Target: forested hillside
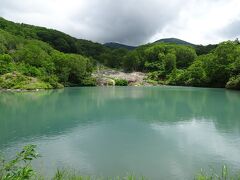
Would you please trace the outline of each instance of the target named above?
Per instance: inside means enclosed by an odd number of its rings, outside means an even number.
[[[190,86],[211,87],[225,87],[233,89],[240,89],[240,46],[238,41],[228,41],[217,45],[199,46],[189,44],[185,45],[174,42],[158,42],[141,46],[131,50],[124,48],[109,48],[101,44],[74,38],[64,33],[54,30],[30,25],[15,23],[0,18],[0,87],[4,89],[17,89],[56,88],[64,86],[91,86],[95,85],[95,80],[91,76],[92,71],[96,65],[100,64],[111,68],[122,69],[129,72],[134,71],[139,71],[147,73],[149,80],[162,84]]]
[[[129,71],[143,71],[148,72],[149,78],[164,84],[189,86],[210,87],[225,87],[233,89],[240,89],[240,46],[238,41],[227,41],[229,42],[224,42],[212,48],[214,46],[206,46],[201,56],[196,54],[196,49],[190,46],[186,46],[174,44],[158,43],[153,44],[137,48],[137,49],[128,53],[124,61],[124,68]]]
[[[48,44],[38,40],[26,39],[20,36],[16,36],[9,33],[0,29],[0,87],[6,89],[40,89],[57,88],[62,87],[62,85],[68,86],[69,85],[85,85],[92,84],[90,76],[93,66],[91,60],[88,58],[80,55],[74,54],[67,54],[58,51],[53,48]]]
[[[0,18],[0,87],[4,89],[41,89],[56,88],[64,86],[91,86],[95,85],[95,80],[91,76],[92,70],[96,64],[102,64],[111,67],[121,67],[119,57],[123,57],[128,51],[125,49],[115,49],[113,50],[98,43],[94,43],[90,41],[77,39],[66,34],[55,30],[29,25],[16,23]]]
[[[159,42],[166,43],[171,43],[179,45],[185,45],[192,46],[193,47],[198,45],[195,45],[189,42],[181,40],[182,39],[172,38],[164,38],[166,39],[161,39],[154,42],[157,43],[161,43]]]
[[[112,42],[108,42],[110,43],[105,43],[104,46],[114,49],[123,48],[123,49],[132,50],[136,48],[135,46],[131,46],[123,44]]]

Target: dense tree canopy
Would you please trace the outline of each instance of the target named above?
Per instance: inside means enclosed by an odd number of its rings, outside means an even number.
[[[238,89],[240,69],[240,46],[238,42],[234,41],[228,41],[215,46],[216,45],[207,46],[206,49],[210,49],[199,53],[202,55],[197,55],[195,47],[174,44],[158,43],[150,44],[136,49],[130,52],[125,56],[124,65],[125,70],[130,71],[137,70],[147,72],[152,80],[164,82],[165,84],[190,86],[217,87],[225,87],[234,89]]]
[[[196,58],[192,65],[190,66],[179,75],[177,79],[171,80],[170,83],[185,85],[198,86],[223,87],[224,87],[228,84],[227,88],[234,88],[233,85],[237,83],[238,76],[240,72],[239,66],[240,60],[240,47],[237,43],[229,41],[219,44],[217,48],[210,53],[206,55],[202,55]],[[234,82],[236,83],[231,83],[231,87],[229,81]]]
[[[0,43],[1,47],[0,56],[0,75],[2,78],[0,78],[0,86],[3,87],[13,88],[11,87],[20,88],[26,85],[22,82],[30,83],[32,81],[36,81],[41,82],[41,87],[56,88],[61,86],[60,83],[64,85],[85,85],[86,79],[90,78],[93,67],[92,62],[89,58],[80,55],[74,54],[66,54],[58,51],[53,48],[48,44],[38,40],[31,40],[21,37],[13,35],[5,31],[0,30]],[[6,85],[1,80],[2,79],[6,80],[6,76],[13,80]],[[42,86],[44,82],[46,85]],[[8,74],[7,76],[4,74]]]
[[[240,46],[238,40],[225,42],[215,45],[202,46],[192,45],[186,45],[174,43],[158,42],[137,47],[131,50],[124,48],[109,48],[103,45],[89,41],[74,38],[64,33],[51,29],[23,24],[13,23],[0,17],[0,76],[7,74],[3,79],[10,76],[20,77],[15,79],[20,80],[29,77],[36,78],[39,82],[48,84],[43,87],[51,87],[55,88],[60,86],[60,84],[67,86],[80,85],[95,85],[95,80],[91,78],[91,74],[95,66],[99,64],[107,66],[111,68],[122,69],[126,71],[139,71],[148,73],[148,79],[166,84],[175,85],[213,87],[225,87],[233,89],[239,89],[240,83]]]
[[[59,31],[45,28],[41,27],[24,24],[14,23],[10,21],[8,21],[0,17],[0,29],[1,29],[12,34],[16,36],[19,36],[25,39],[34,39],[42,41],[47,43],[57,50],[66,53],[71,53],[78,54],[92,58],[103,63],[105,62],[102,58],[102,54],[107,54],[108,56],[112,56],[111,49],[104,46],[98,43],[96,43],[86,40],[81,39],[77,39]],[[1,50],[2,49],[0,45],[0,52]],[[113,59],[113,57],[110,58]]]

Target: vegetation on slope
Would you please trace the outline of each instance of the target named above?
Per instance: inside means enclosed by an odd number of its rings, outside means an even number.
[[[128,53],[125,58],[123,64],[126,71],[144,71],[148,73],[150,79],[160,81],[165,84],[186,86],[209,87],[225,87],[233,89],[239,89],[240,60],[240,45],[238,41],[230,41],[219,44],[217,47],[206,54],[201,55],[197,55],[195,49],[192,47],[173,44],[159,43],[149,45],[140,47],[135,50]]]
[[[24,76],[33,78],[37,81],[46,84],[43,86],[32,86],[38,88],[49,87],[56,88],[61,87],[60,83],[65,86],[83,86],[85,85],[92,86],[96,84],[95,80],[91,78],[91,74],[96,65],[100,64],[112,68],[119,69],[123,69],[128,72],[137,71],[148,73],[148,80],[162,84],[203,87],[225,87],[231,89],[240,89],[240,46],[239,41],[229,41],[221,43],[217,45],[199,46],[193,45],[184,41],[176,41],[176,39],[167,39],[167,42],[158,42],[141,46],[131,50],[124,48],[109,48],[100,44],[85,40],[77,39],[58,31],[40,27],[10,22],[0,17],[0,76],[9,73],[16,72]],[[5,80],[4,76],[0,79]]]
[[[164,38],[166,39],[161,39],[154,42],[157,43],[155,42],[160,43],[158,42],[163,43],[170,43],[174,44],[181,45],[194,46],[192,47],[197,46],[193,44],[186,41],[180,40],[182,39],[172,38]]]
[[[21,89],[28,90],[45,89],[52,89],[53,87],[51,84],[47,83],[44,82],[38,79],[31,77],[26,76],[21,74],[17,72],[12,72],[14,73],[8,73],[1,76],[0,77],[0,87],[4,89]],[[57,86],[60,88],[61,86],[62,85]]]
[[[11,22],[4,19],[0,17],[0,29],[1,29],[16,36],[20,36],[25,39],[33,39],[42,41],[47,43],[57,50],[66,53],[79,54],[83,56],[88,57],[96,62],[98,62],[107,66],[113,67],[118,67],[117,58],[122,56],[122,51],[126,52],[128,49],[118,50],[113,50],[101,44],[92,42],[87,40],[77,39],[59,31],[31,25],[16,23]]]
[[[90,79],[91,74],[93,66],[92,61],[88,58],[84,57],[80,55],[72,54],[66,54],[58,51],[54,49],[48,44],[38,40],[29,40],[22,37],[13,35],[3,30],[0,30],[0,88],[21,89],[41,89],[58,88],[62,87],[61,83],[66,86],[73,85],[84,85],[88,83],[86,80]]]
[[[118,49],[121,48],[129,50],[132,50],[136,48],[135,46],[131,46],[123,44],[112,42],[108,42],[110,43],[105,43],[104,46],[114,49]]]

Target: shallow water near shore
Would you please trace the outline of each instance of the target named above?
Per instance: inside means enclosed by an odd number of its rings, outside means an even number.
[[[67,88],[59,90],[54,90],[34,92],[0,92],[0,149],[6,157],[11,157],[26,144],[36,144],[38,152],[43,156],[34,162],[34,167],[43,174],[49,177],[55,173],[57,168],[63,168],[74,169],[84,175],[116,176],[128,173],[145,176],[151,179],[191,179],[203,168],[209,169],[210,166],[218,170],[223,164],[227,164],[236,173],[240,168],[240,92],[221,89],[175,87],[94,87],[90,88]]]

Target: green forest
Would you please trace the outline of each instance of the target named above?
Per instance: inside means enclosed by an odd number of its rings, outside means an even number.
[[[98,65],[102,65],[107,67],[126,71],[127,72],[138,71],[147,73],[148,79],[156,82],[159,84],[204,87],[214,87],[240,90],[240,45],[239,40],[223,42],[217,45],[210,45],[206,46],[198,45],[183,45],[172,42],[173,43],[157,42],[140,46],[132,49],[111,47],[85,40],[74,38],[64,33],[55,30],[24,24],[14,23],[10,21],[0,18],[0,89],[25,89],[29,90],[36,89],[44,89],[61,88],[65,86],[96,86],[96,81],[91,75]]]

